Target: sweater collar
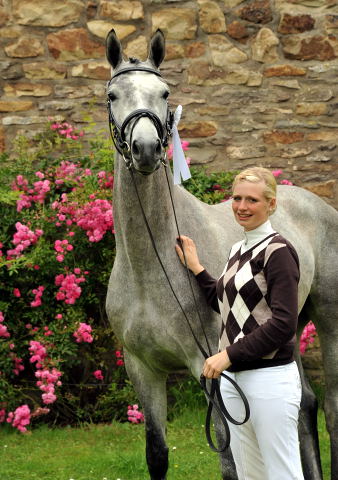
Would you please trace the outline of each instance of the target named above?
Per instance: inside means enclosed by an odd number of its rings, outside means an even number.
[[[245,249],[251,248],[254,245],[262,240],[269,235],[273,233],[275,233],[275,231],[272,227],[270,220],[268,219],[267,221],[259,226],[255,229],[248,231],[244,231],[244,236],[245,238],[243,244],[245,247]]]

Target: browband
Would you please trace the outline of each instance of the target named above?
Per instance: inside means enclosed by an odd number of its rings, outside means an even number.
[[[158,76],[162,77],[161,73],[157,70],[150,68],[142,66],[130,66],[132,67],[123,68],[112,75],[111,80],[116,77],[123,73],[125,73],[131,71],[142,71],[149,72]]]

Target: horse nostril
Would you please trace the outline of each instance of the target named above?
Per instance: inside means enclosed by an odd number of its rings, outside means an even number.
[[[155,153],[159,156],[160,156],[162,152],[161,143],[159,139],[157,139],[155,149]]]
[[[132,150],[133,156],[139,156],[140,154],[140,146],[137,140],[134,140],[132,144]]]

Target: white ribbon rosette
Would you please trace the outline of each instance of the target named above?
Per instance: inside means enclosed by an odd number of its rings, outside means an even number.
[[[174,114],[174,122],[172,132],[173,158],[173,167],[174,185],[181,184],[181,177],[183,181],[184,181],[192,177],[191,176],[190,172],[185,156],[181,143],[178,130],[178,124],[180,120],[182,112],[182,106],[178,105],[176,110]]]

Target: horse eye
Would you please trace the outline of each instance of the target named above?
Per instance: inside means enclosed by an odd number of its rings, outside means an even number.
[[[116,96],[113,92],[108,92],[108,96],[110,101],[112,101],[116,100],[117,97]]]
[[[165,91],[162,96],[163,96],[164,99],[167,99],[169,95],[169,91]]]

